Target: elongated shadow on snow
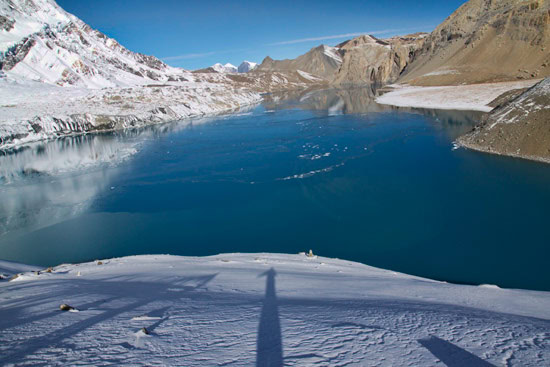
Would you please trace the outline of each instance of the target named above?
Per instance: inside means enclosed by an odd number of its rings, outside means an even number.
[[[260,320],[257,339],[257,354],[256,367],[276,367],[283,366],[283,359],[282,340],[280,323],[278,309],[278,301],[276,296],[275,279],[276,273],[273,268],[259,276],[266,276],[266,290]]]
[[[216,274],[181,277],[174,279],[162,279],[158,281],[139,281],[126,279],[122,277],[111,277],[107,280],[87,280],[83,279],[75,280],[67,286],[59,297],[65,297],[68,293],[74,297],[80,294],[100,295],[100,300],[86,304],[82,310],[93,307],[111,300],[126,300],[124,304],[106,308],[99,313],[95,313],[89,317],[77,318],[74,323],[53,330],[47,334],[28,339],[11,348],[9,353],[0,356],[0,365],[7,364],[17,364],[23,361],[26,357],[41,349],[56,348],[63,344],[65,340],[98,324],[145,307],[149,304],[160,299],[171,302],[176,303],[188,297],[192,297],[194,290],[204,287],[218,275]],[[9,321],[12,326],[46,319],[55,315],[61,315],[61,310],[54,313],[50,311],[35,317]],[[148,327],[152,331],[167,319],[163,317],[157,322]],[[151,312],[150,316],[163,315],[166,309],[159,309]],[[85,315],[85,313],[79,313],[77,315]]]
[[[442,362],[449,367],[460,367],[464,366],[475,367],[494,367],[492,364],[461,348],[449,342],[434,336],[430,336],[429,338],[423,339],[419,339],[418,342],[427,349]]]

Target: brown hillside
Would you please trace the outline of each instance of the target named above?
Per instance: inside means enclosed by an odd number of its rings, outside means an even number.
[[[399,81],[419,85],[450,85],[515,80],[545,77],[550,75],[550,0],[470,0],[456,11],[431,33],[424,45]]]

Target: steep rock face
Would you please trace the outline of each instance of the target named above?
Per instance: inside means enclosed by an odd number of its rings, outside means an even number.
[[[421,50],[417,54],[414,61],[399,81],[420,85],[454,85],[464,83],[474,83],[504,81],[550,76],[550,4],[550,0],[471,0],[459,8],[430,34]]]
[[[403,37],[395,37],[390,39],[382,40],[376,38],[372,36],[364,35],[343,43],[338,46],[343,56],[343,61],[338,71],[332,80],[332,84],[343,85],[356,85],[368,83],[381,85],[393,81],[398,78],[402,72],[409,63],[414,55],[414,53],[423,43],[424,36],[422,33]]]
[[[115,40],[92,28],[74,16],[64,11],[52,0],[0,0],[0,7],[0,69],[14,79],[34,80],[62,86],[70,85],[92,88],[130,86],[169,81],[184,81],[188,73],[184,70],[170,67],[155,57],[132,52],[123,47]]]
[[[511,96],[511,100],[502,104],[494,109],[474,131],[460,138],[458,142],[462,145],[470,148],[491,153],[507,155],[536,160],[550,162],[550,77],[542,81],[518,96]]]
[[[312,49],[305,54],[295,59],[274,60],[268,56],[263,61],[256,69],[259,71],[277,71],[282,72],[295,71],[299,70],[310,74],[316,77],[326,80],[330,80],[339,68],[342,62],[340,51],[338,48],[322,45]]]

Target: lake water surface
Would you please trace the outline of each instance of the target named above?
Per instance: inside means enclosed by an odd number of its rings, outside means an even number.
[[[506,287],[550,290],[550,165],[452,148],[454,139],[471,128],[480,114],[467,112],[396,109],[375,105],[368,90],[317,92],[268,101],[262,105],[228,116],[170,124],[139,130],[68,138],[32,145],[13,152],[0,152],[0,258],[45,266],[119,256],[156,253],[184,255],[209,255],[227,252],[272,252],[295,253],[312,249],[316,254],[356,261],[379,267],[446,281],[479,284],[488,283]]]

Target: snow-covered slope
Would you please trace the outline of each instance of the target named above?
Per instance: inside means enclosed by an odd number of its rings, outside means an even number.
[[[114,88],[95,90],[80,88],[67,88],[35,82],[17,82],[10,80],[0,80],[0,149],[34,141],[86,132],[116,130],[139,127],[170,121],[176,121],[190,117],[224,113],[261,101],[261,96],[257,93],[233,84],[220,75],[220,79],[202,80],[200,75],[192,75],[196,81],[171,83],[127,88]]]
[[[245,60],[239,65],[238,70],[239,73],[245,73],[249,72],[253,70],[257,67],[258,64],[253,62],[247,61]]]
[[[201,258],[188,258],[169,256],[136,256],[75,265],[62,265],[39,274],[27,273],[10,282],[0,282],[0,365],[120,365],[251,366],[312,366],[408,366],[544,366],[550,364],[550,293],[448,284],[386,271],[347,261],[300,255],[253,254],[230,254]],[[74,307],[73,313],[60,311],[61,303]]]
[[[155,57],[132,52],[123,47],[115,40],[92,28],[74,16],[64,11],[52,0],[0,0],[0,12],[4,28],[0,31],[0,68],[10,77],[17,79],[34,80],[63,86],[70,85],[92,88],[131,86],[170,81],[184,81],[190,79],[186,70],[170,67]]]
[[[194,74],[183,69],[171,67],[154,57],[132,52],[121,46],[118,42],[91,28],[79,19],[63,10],[52,0],[0,0],[0,149],[38,140],[71,134],[136,127],[197,116],[226,112],[261,101],[260,94],[254,90],[254,82],[245,84],[220,74]],[[236,67],[226,63],[225,67],[237,73]]]
[[[221,63],[217,63],[211,66],[211,68],[215,71],[221,73],[237,73],[238,71],[237,67],[229,63],[227,63],[224,65],[221,64]]]

